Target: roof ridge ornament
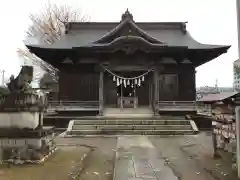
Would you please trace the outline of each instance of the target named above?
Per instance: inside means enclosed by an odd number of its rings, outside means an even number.
[[[186,34],[187,32],[186,23],[184,22],[180,24],[180,27],[183,33]]]
[[[122,14],[122,17],[121,21],[130,20],[134,21],[133,20],[133,15],[129,12],[128,7],[124,14]]]

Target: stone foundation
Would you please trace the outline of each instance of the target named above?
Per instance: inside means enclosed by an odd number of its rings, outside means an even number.
[[[54,135],[53,128],[49,127],[38,130],[38,136],[30,136],[34,133],[36,133],[36,129],[34,132],[28,131],[20,133],[21,131],[18,132],[18,134],[13,134],[17,137],[12,136],[9,138],[11,136],[7,135],[6,137],[0,137],[0,161],[5,162],[10,162],[16,164],[30,163],[35,163],[40,161],[51,154],[56,150],[56,146],[54,140]],[[24,133],[26,137],[22,137],[22,133]],[[10,129],[9,129],[9,131],[14,131]]]
[[[0,112],[0,119],[1,119],[0,123],[0,127],[3,128],[22,128],[35,129],[40,125],[38,124],[42,124],[43,113],[37,112]],[[39,119],[40,118],[42,119]]]

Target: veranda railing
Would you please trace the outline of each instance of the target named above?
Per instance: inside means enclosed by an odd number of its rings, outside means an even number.
[[[197,110],[197,105],[195,101],[159,101],[158,104],[158,106],[160,110],[163,109],[182,109]]]
[[[53,109],[58,110],[56,109],[61,109],[65,108],[63,109],[69,108],[69,109],[73,108],[75,109],[79,108],[80,109],[85,108],[94,109],[98,109],[100,104],[99,101],[71,101],[62,100],[58,101],[49,101],[48,104],[48,109]]]

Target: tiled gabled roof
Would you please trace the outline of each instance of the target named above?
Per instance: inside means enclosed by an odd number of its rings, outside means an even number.
[[[198,100],[196,101],[201,102],[213,102],[222,101],[228,98],[230,98],[240,93],[238,92],[219,92],[221,93],[209,94],[205,95],[201,98]]]

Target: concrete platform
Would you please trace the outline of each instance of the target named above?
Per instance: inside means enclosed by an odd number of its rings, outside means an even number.
[[[124,118],[134,118],[138,117],[143,118],[150,118],[154,116],[153,110],[151,108],[145,107],[140,107],[138,108],[105,108],[103,114],[103,116],[107,118],[112,117],[118,117],[119,119]]]
[[[147,124],[145,125],[133,125],[123,124],[111,125],[108,124],[104,125],[95,125],[97,126],[89,125],[74,125],[72,129],[73,130],[136,130],[150,130],[148,129],[157,130],[170,130],[168,129],[177,130],[191,130],[192,128],[190,124],[188,125],[152,125]]]
[[[124,120],[74,120],[70,121],[68,128],[65,134],[71,136],[96,135],[138,135],[174,135],[195,134],[199,132],[194,122],[190,120]]]
[[[178,117],[166,116],[163,117],[159,116],[155,119],[151,108],[146,107],[144,108],[127,108],[123,109],[117,108],[107,108],[104,110],[103,119],[91,119],[71,120],[69,123],[68,128],[65,134],[70,136],[97,135],[131,135],[136,134],[140,135],[144,134],[145,135],[173,135],[196,134],[198,131],[196,126],[194,122],[190,120],[184,119],[186,117],[182,116]],[[113,119],[109,118],[113,116]]]
[[[184,120],[180,119],[180,120],[175,119],[175,120],[157,119],[156,120],[152,119],[133,119],[127,118],[129,119],[113,119],[103,120],[105,119],[97,120],[74,120],[74,125],[187,125],[189,124],[189,120]]]

